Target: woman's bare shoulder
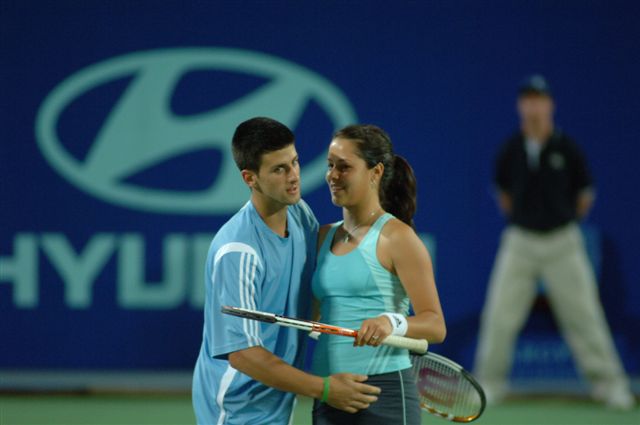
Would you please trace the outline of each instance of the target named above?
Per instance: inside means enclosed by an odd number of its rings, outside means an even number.
[[[395,241],[400,241],[416,237],[416,234],[413,228],[402,221],[396,218],[392,218],[386,223],[382,229],[381,234],[385,237]]]

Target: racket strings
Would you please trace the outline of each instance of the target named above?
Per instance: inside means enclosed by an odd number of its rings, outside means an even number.
[[[421,402],[424,408],[431,412],[452,420],[457,419],[463,421],[469,421],[475,419],[482,410],[482,400],[477,390],[463,374],[461,370],[426,356],[415,359],[413,368],[417,381]]]

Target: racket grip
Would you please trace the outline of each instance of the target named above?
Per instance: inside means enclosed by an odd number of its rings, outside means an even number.
[[[383,344],[399,348],[409,349],[409,350],[417,353],[422,354],[426,353],[428,349],[428,341],[424,339],[417,339],[393,335],[390,335],[384,339]]]

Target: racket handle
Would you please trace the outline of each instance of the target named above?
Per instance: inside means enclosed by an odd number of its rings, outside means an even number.
[[[399,348],[409,349],[409,350],[417,353],[422,354],[426,353],[428,349],[428,341],[424,339],[417,339],[393,335],[390,335],[384,339],[383,344]]]

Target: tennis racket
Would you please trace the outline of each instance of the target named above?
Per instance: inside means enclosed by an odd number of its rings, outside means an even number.
[[[339,335],[356,338],[358,334],[356,330],[335,326],[307,320],[296,319],[270,313],[253,310],[227,306],[221,308],[222,313],[228,314],[248,319],[277,324],[281,326],[289,327],[305,331]],[[398,336],[390,335],[383,340],[382,344],[400,348],[408,349],[417,353],[426,353],[428,346],[427,340],[421,340]]]
[[[420,356],[412,356],[413,371],[416,378],[421,408],[432,414],[454,422],[471,422],[480,417],[486,405],[486,398],[482,388],[469,372],[456,363],[440,355],[430,352]]]

